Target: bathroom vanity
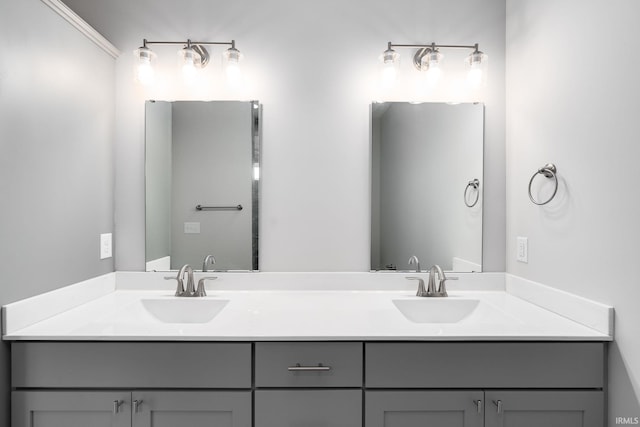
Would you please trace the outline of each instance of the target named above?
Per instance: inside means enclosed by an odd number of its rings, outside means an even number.
[[[254,283],[241,288],[241,276],[221,276],[205,299],[229,301],[212,320],[201,319],[188,324],[161,320],[143,307],[146,300],[177,301],[167,290],[150,290],[138,280],[121,279],[110,292],[93,290],[89,301],[32,324],[24,315],[48,301],[17,303],[4,308],[9,329],[4,336],[12,345],[12,400],[13,426],[187,426],[272,427],[307,425],[348,427],[463,426],[533,426],[594,427],[603,425],[606,394],[606,346],[612,337],[500,290],[501,284],[487,290],[464,290],[478,286],[463,278],[450,289],[451,301],[478,300],[478,307],[457,322],[446,323],[411,321],[393,305],[395,300],[415,300],[413,284],[396,275],[358,273],[313,279],[342,289],[286,289],[299,281],[300,275],[283,276],[260,283],[266,274],[256,272]],[[368,291],[349,286],[367,276]]]

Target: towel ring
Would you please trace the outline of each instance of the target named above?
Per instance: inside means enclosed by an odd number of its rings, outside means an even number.
[[[555,196],[557,192],[558,188],[557,168],[554,164],[548,163],[539,169],[534,173],[529,182],[528,190],[528,194],[530,199],[534,204],[539,205],[544,205],[550,202]],[[554,190],[552,194],[546,201],[542,202],[536,201],[532,195],[532,184],[537,175],[540,174],[544,176],[555,181],[555,185]]]
[[[464,202],[466,206],[470,208],[475,206],[477,203],[479,199],[479,192],[478,188],[480,183],[478,179],[474,179],[471,181],[469,181],[465,189],[464,194]],[[470,188],[472,188],[476,190],[476,196],[474,201],[470,204],[467,200],[467,194]]]

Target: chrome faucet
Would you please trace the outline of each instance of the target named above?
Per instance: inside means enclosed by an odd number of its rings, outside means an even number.
[[[180,269],[177,276],[182,282],[184,285],[184,275],[187,274],[187,285],[185,290],[179,295],[177,291],[175,296],[191,296],[195,291],[193,272],[193,269],[188,264],[184,264]]]
[[[429,279],[427,287],[425,288],[424,279],[417,277],[405,277],[409,280],[415,280],[419,281],[416,296],[423,297],[448,297],[445,284],[446,280],[459,280],[455,277],[447,278],[444,272],[439,265],[434,265],[429,270]],[[436,272],[438,275],[438,287],[436,291]]]
[[[202,270],[203,272],[207,272],[208,271],[207,266],[210,262],[211,265],[213,265],[217,262],[216,261],[213,255],[207,255],[204,259],[202,266]]]
[[[447,297],[446,287],[445,283],[447,279],[443,271],[439,265],[433,265],[429,270],[429,280],[427,288],[427,296],[434,297]],[[435,285],[435,276],[437,272],[439,280],[437,292]]]
[[[414,255],[410,257],[408,261],[408,264],[411,265],[415,264],[416,266],[416,272],[419,273],[420,273],[420,265],[419,260],[417,256]]]
[[[193,270],[188,264],[184,264],[180,269],[176,277],[165,277],[165,280],[177,280],[177,288],[175,294],[176,297],[201,297],[206,296],[206,291],[204,286],[205,280],[214,280],[218,277],[204,277],[199,280],[197,289],[195,290]],[[184,285],[185,277],[185,273],[187,276],[187,281],[186,290]]]

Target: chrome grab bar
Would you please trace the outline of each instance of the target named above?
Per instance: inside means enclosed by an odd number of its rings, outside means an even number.
[[[243,210],[243,205],[239,204],[235,206],[206,206],[198,205],[194,208],[198,211],[209,210],[239,210],[237,211]]]

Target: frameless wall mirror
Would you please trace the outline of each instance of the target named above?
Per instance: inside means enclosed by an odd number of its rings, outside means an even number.
[[[482,270],[482,208],[484,109],[482,104],[411,103],[389,102],[371,104],[371,136],[372,142],[371,211],[371,270],[409,270],[408,259],[416,255],[424,268],[437,264],[447,271],[466,272]]]
[[[145,130],[146,234],[146,270],[176,270],[186,263],[197,269],[205,268],[203,264],[206,257],[211,254],[216,262],[207,261],[206,269],[213,270],[258,270],[258,217],[261,117],[261,105],[256,101],[245,102],[235,101],[174,101],[147,101]]]

